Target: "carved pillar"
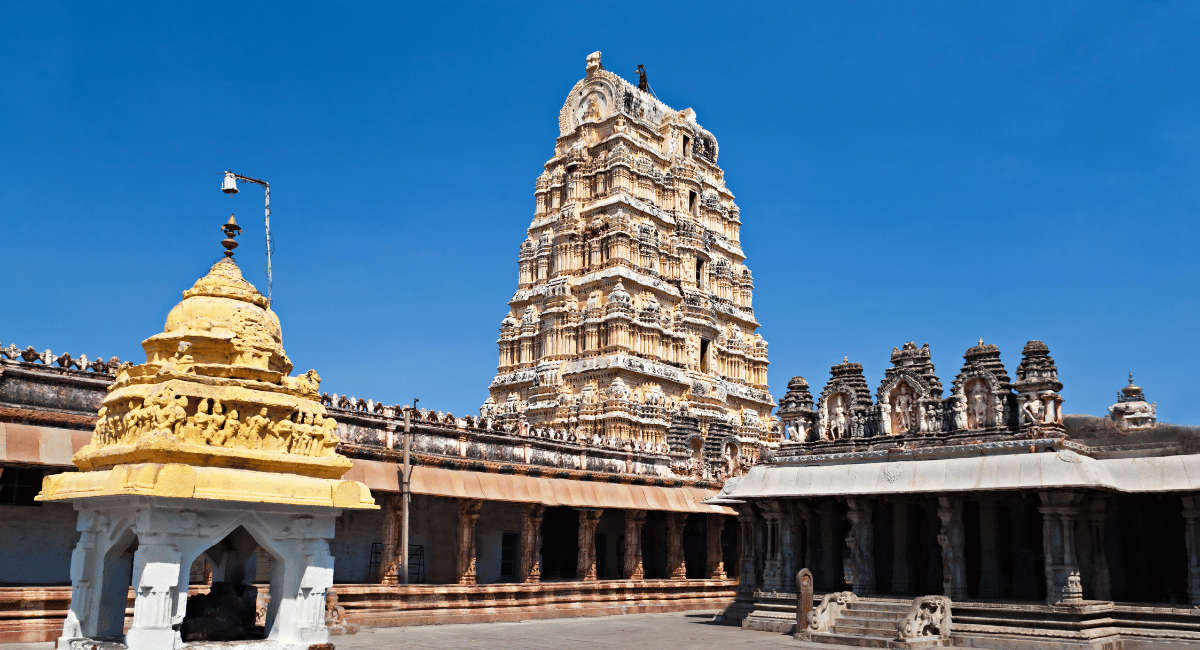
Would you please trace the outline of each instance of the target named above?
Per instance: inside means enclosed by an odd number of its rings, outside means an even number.
[[[739,590],[752,593],[755,591],[755,529],[756,519],[751,508],[747,506],[743,509],[739,509],[738,521],[740,526],[739,549]]]
[[[799,567],[796,566],[797,560],[797,542],[795,533],[796,527],[794,509],[788,504],[781,508],[781,515],[779,519],[780,577],[780,590],[791,593],[795,591],[795,577]]]
[[[994,497],[985,495],[980,498],[979,503],[980,545],[981,552],[979,586],[979,597],[984,598],[1001,598],[1000,579],[996,544],[997,538],[996,524],[997,516],[997,504]]]
[[[628,580],[644,580],[644,571],[642,555],[642,531],[647,514],[645,510],[625,510],[625,547],[623,575]]]
[[[803,569],[810,569],[810,581],[813,564],[812,539],[812,527],[814,516],[812,510],[807,503],[797,500],[795,512],[798,542],[802,548],[798,551],[798,561]]]
[[[1192,494],[1183,497],[1183,515],[1185,522],[1185,538],[1188,563],[1187,587],[1190,604],[1200,605],[1200,495]]]
[[[725,515],[717,514],[708,514],[706,522],[706,537],[707,564],[705,575],[710,579],[723,579],[727,577],[724,569],[721,536],[725,522]]]
[[[847,516],[850,523],[850,530],[845,542],[850,549],[853,591],[858,595],[871,595],[875,593],[875,579],[873,549],[873,505],[870,500],[850,497],[847,501],[849,508]]]
[[[400,557],[398,552],[399,536],[399,523],[398,512],[400,505],[401,495],[387,494],[384,498],[383,508],[382,549],[380,560],[378,577],[380,584],[394,585],[399,583],[399,561]]]
[[[545,506],[541,504],[526,504],[523,507],[522,524],[521,553],[518,580],[525,583],[540,583],[540,574],[541,524],[544,516]]]
[[[1042,505],[1038,509],[1043,515],[1043,549],[1047,599],[1048,603],[1077,603],[1082,601],[1082,585],[1075,547],[1075,524],[1079,514],[1078,503],[1081,497],[1078,492],[1039,492]]]
[[[476,564],[475,527],[482,504],[482,500],[460,499],[458,512],[456,576],[458,585],[476,585]]]
[[[682,513],[672,513],[667,514],[668,532],[668,548],[667,565],[668,579],[677,580],[686,580],[686,570],[682,544],[682,534],[686,515]]]
[[[579,515],[578,551],[577,560],[577,579],[588,581],[593,581],[597,580],[596,571],[596,560],[595,533],[602,511],[598,509],[578,509]]]
[[[953,600],[961,600],[967,598],[967,588],[964,557],[965,539],[962,517],[962,498],[956,496],[938,497],[939,504],[938,515],[942,525],[937,538],[942,550],[943,584],[943,594]]]
[[[135,604],[133,620],[126,637],[126,644],[132,648],[167,648],[181,645],[180,633],[172,627],[182,622],[182,609],[179,595],[181,554],[177,548],[166,541],[165,537],[157,534],[143,534],[138,536],[139,546],[133,558],[133,585],[135,589]]]
[[[1106,601],[1111,600],[1111,582],[1105,547],[1105,526],[1107,515],[1108,498],[1096,494],[1089,503],[1088,519],[1090,536],[1089,540],[1092,553],[1091,566],[1093,595],[1094,599]]]
[[[893,555],[891,585],[891,592],[897,594],[907,594],[912,592],[911,575],[911,559],[908,552],[908,502],[904,500],[892,500],[893,542]]]
[[[763,591],[779,591],[783,589],[783,575],[781,541],[782,515],[778,501],[765,501],[763,505],[763,515],[765,522],[763,585],[762,586]]]

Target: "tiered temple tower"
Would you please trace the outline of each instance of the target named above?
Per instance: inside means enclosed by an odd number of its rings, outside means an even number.
[[[575,85],[561,111],[555,152],[537,181],[535,214],[520,249],[518,289],[500,326],[498,371],[480,415],[499,419],[507,429],[527,435],[551,431],[553,436],[593,444],[620,445],[637,452],[671,454],[673,466],[682,473],[717,477],[735,474],[757,458],[759,447],[776,445],[778,434],[769,413],[775,404],[767,389],[767,344],[759,334],[752,306],[753,281],[740,245],[740,212],[717,164],[718,146],[715,137],[697,124],[694,110],[677,111],[602,67],[598,51],[587,58],[587,76]]]

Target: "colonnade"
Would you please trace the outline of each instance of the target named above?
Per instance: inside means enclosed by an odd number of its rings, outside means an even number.
[[[685,528],[691,516],[703,518],[704,532],[700,540],[705,546],[702,567],[702,579],[725,580],[727,575],[723,554],[722,535],[727,515],[714,513],[661,512],[665,524],[666,566],[664,580],[688,580],[688,570],[684,547]],[[545,579],[543,563],[544,529],[548,507],[542,504],[522,504],[519,551],[516,561],[515,582],[530,584],[540,583]],[[468,586],[477,585],[476,527],[484,501],[477,499],[457,499],[457,520],[455,524],[455,556],[453,584]],[[622,509],[624,523],[617,553],[621,580],[647,580],[647,569],[643,554],[643,535],[650,510]],[[573,508],[578,517],[578,535],[574,579],[585,582],[598,581],[596,535],[604,508]],[[399,500],[386,499],[385,506],[380,581],[386,584],[396,584],[395,559],[397,555],[397,528],[394,511],[390,509]]]
[[[1031,493],[1002,493],[828,497],[809,499],[767,499],[740,506],[741,590],[794,592],[794,575],[803,566],[814,572],[818,590],[852,590],[859,595],[945,595],[955,600],[1042,600],[1052,604],[1110,600],[1200,604],[1200,495],[1128,495],[1062,490]]]

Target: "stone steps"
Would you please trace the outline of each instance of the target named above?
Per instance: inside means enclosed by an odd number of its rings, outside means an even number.
[[[897,635],[897,625],[907,612],[910,605],[902,602],[860,601],[848,603],[842,614],[837,618],[829,631],[811,633],[810,638],[812,642],[836,645],[885,648],[892,647]]]

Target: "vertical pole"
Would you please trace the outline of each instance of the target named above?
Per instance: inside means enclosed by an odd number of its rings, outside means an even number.
[[[269,184],[262,182],[265,189],[265,226],[266,242],[267,264],[268,294],[267,303],[269,308],[272,300],[273,287],[271,257],[273,246],[270,231],[270,209],[269,205],[270,191]]]
[[[405,409],[403,413],[404,419],[404,450],[402,472],[401,499],[401,546],[400,551],[401,563],[401,584],[409,584],[409,504],[411,496],[410,487],[411,470],[410,461],[411,426],[411,409]],[[414,408],[417,401],[414,399]]]

